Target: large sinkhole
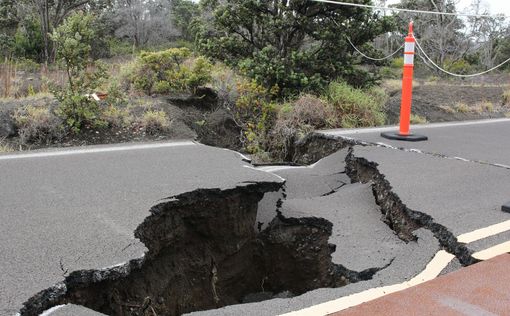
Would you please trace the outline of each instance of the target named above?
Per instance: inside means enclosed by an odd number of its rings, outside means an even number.
[[[339,287],[348,283],[370,278],[375,271],[354,272],[332,262],[331,254],[335,249],[328,242],[333,224],[322,218],[284,218],[275,207],[275,216],[265,229],[259,231],[256,226],[257,207],[266,192],[282,190],[283,184],[272,183],[250,183],[228,190],[198,190],[174,197],[153,207],[150,216],[136,229],[135,234],[149,249],[144,258],[133,260],[125,265],[103,270],[76,271],[67,276],[64,282],[35,295],[26,303],[20,315],[36,315],[53,306],[70,303],[81,305],[109,315],[180,315],[188,312],[218,308],[227,305],[258,301],[278,297],[291,297],[320,287]]]

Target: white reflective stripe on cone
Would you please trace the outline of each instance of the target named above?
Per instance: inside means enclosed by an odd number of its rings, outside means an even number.
[[[404,65],[414,65],[414,54],[404,54]]]
[[[415,50],[415,43],[413,42],[405,42],[405,47],[404,51],[407,52],[414,52]]]

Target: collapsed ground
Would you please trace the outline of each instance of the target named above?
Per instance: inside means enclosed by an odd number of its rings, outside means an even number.
[[[405,193],[403,201],[397,191],[401,192],[400,186],[391,182],[394,176],[385,165],[401,155],[419,155],[419,159],[448,168],[470,163],[374,146],[360,146],[355,142],[315,135],[296,148],[295,162],[312,162],[327,156],[311,167],[266,166],[260,169],[286,178],[286,184],[256,182],[230,190],[197,190],[174,197],[152,208],[151,215],[137,229],[135,234],[149,249],[144,258],[134,260],[125,265],[104,270],[72,272],[64,282],[38,294],[26,303],[22,315],[35,315],[50,307],[65,303],[79,304],[107,314],[158,315],[175,315],[234,304],[262,301],[273,298],[298,301],[302,294],[313,295],[315,289],[328,287],[342,289],[344,296],[364,288],[401,282],[419,273],[440,248],[457,256],[450,269],[476,262],[469,247],[457,241],[455,236],[459,233],[448,218],[433,210],[410,207],[405,202],[416,205]],[[241,304],[224,309],[208,311],[203,314],[249,313]],[[489,212],[485,216],[491,220],[499,221],[505,218],[506,214]],[[252,313],[257,313],[256,305],[251,305]],[[464,212],[466,217],[474,215]]]

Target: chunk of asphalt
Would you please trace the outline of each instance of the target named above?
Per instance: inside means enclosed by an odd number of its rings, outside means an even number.
[[[191,143],[187,145],[80,154],[51,155],[44,157],[0,160],[1,177],[10,181],[0,181],[0,230],[5,237],[0,244],[0,252],[3,256],[0,265],[0,315],[13,315],[21,309],[24,302],[37,293],[61,282],[74,271],[92,269],[107,269],[142,257],[148,249],[134,235],[135,229],[150,215],[149,210],[163,198],[199,189],[226,189],[261,182],[283,183],[281,179],[273,175],[250,168],[237,153],[225,150]]]
[[[49,310],[45,311],[42,315],[47,316],[71,316],[69,315],[76,316],[104,316],[105,314],[100,313],[82,306],[70,304],[63,305],[57,306]]]
[[[462,265],[460,262],[457,258],[454,258],[446,267],[443,271],[441,271],[440,275],[445,275],[452,272],[456,271],[464,267]]]
[[[277,168],[273,171],[269,170],[285,179],[286,179],[286,188],[287,198],[305,198],[316,197],[330,194],[338,190],[346,184],[350,183],[350,179],[345,173],[345,161],[348,151],[347,149],[343,149],[322,159],[313,165],[305,167],[301,167]]]
[[[415,233],[418,238],[416,242],[410,242],[401,248],[401,253],[395,259],[390,266],[377,272],[371,280],[353,283],[337,288],[322,288],[310,291],[304,294],[291,298],[284,299],[278,298],[256,303],[233,305],[228,306],[218,309],[191,313],[185,315],[200,316],[234,316],[241,315],[245,316],[274,315],[278,315],[298,310],[364,291],[372,288],[395,284],[407,281],[411,279],[422,271],[440,248],[439,244],[430,231],[423,229],[418,229]]]
[[[255,225],[257,231],[259,232],[265,229],[270,222],[277,216],[277,212],[279,201],[285,200],[285,194],[283,190],[276,192],[269,192],[264,195],[263,199],[259,202],[258,207],[257,215]]]
[[[510,202],[507,203],[502,206],[502,211],[505,212],[510,213]]]
[[[508,197],[508,189],[510,185],[510,170],[471,162],[450,159],[413,152],[406,152],[401,150],[377,147],[367,147],[355,146],[349,159],[352,170],[351,176],[364,182],[375,181],[375,193],[382,198],[384,191],[393,193],[397,203],[404,205],[407,219],[413,221],[418,227],[425,227],[432,230],[445,248],[457,255],[463,264],[471,263],[464,246],[457,242],[456,236],[491,225],[505,221],[510,220],[510,215],[501,211],[501,201]]]
[[[336,251],[332,253],[333,262],[342,265],[351,270],[360,271],[375,267],[383,267],[388,264],[401,252],[401,248],[405,246],[405,242],[399,239],[396,235],[386,224],[381,221],[381,211],[375,203],[371,185],[358,183],[346,186],[341,190],[328,196],[305,199],[292,199],[284,201],[281,212],[284,217],[292,218],[311,217],[324,218],[333,224],[332,233],[329,242],[336,246]]]

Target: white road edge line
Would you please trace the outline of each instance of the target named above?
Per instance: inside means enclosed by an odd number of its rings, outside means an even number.
[[[307,316],[311,315],[318,316],[325,316],[378,298],[425,282],[433,279],[438,276],[441,272],[455,257],[455,256],[441,249],[428,264],[424,270],[409,281],[387,286],[369,289],[364,291],[319,304],[300,310],[279,315],[282,316]],[[510,230],[510,220],[468,232],[458,236],[457,241],[464,243],[469,243],[489,237]],[[482,260],[487,260],[502,254],[510,252],[510,241],[505,242],[475,253],[472,256],[477,259]]]
[[[413,125],[413,128],[422,129],[440,128],[447,127],[471,126],[473,125],[490,124],[506,122],[510,122],[510,118],[502,118],[498,119],[491,119],[471,121],[460,122],[450,123],[437,123],[418,125]],[[323,130],[317,131],[317,133],[334,136],[363,134],[369,133],[390,131],[398,129],[398,126],[387,126],[385,127],[368,128],[360,129],[341,129]]]
[[[479,229],[473,231],[468,233],[462,234],[457,237],[458,242],[464,243],[466,244],[492,236],[510,230],[510,220],[503,222],[499,223]]]
[[[9,160],[18,159],[37,158],[63,156],[85,154],[98,153],[113,152],[124,151],[137,150],[152,149],[174,147],[187,146],[191,146],[198,145],[194,142],[190,141],[183,141],[179,142],[178,141],[174,142],[159,143],[147,144],[140,144],[124,146],[100,147],[77,149],[60,150],[40,152],[35,152],[22,154],[18,154],[0,155],[0,160]]]
[[[507,241],[507,242],[499,244],[481,251],[474,253],[472,256],[477,259],[482,260],[487,260],[502,254],[509,253],[510,251],[510,241]]]

